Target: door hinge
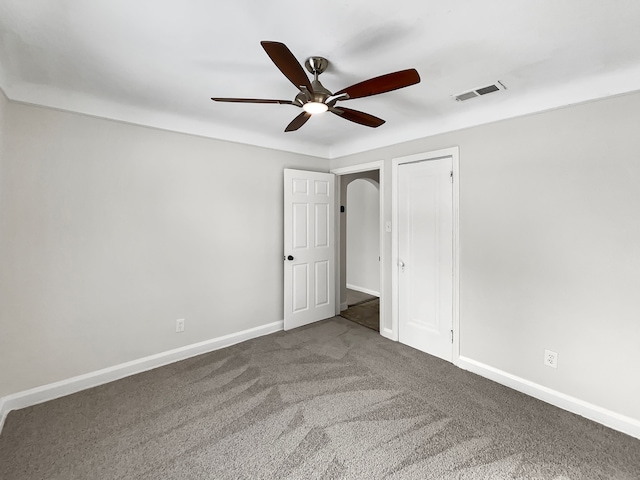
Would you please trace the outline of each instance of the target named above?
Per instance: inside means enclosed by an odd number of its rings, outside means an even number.
[[[454,335],[453,330],[450,331],[451,335],[451,342],[453,345],[454,341]]]
[[[450,171],[450,178],[452,184],[453,182],[453,171]]]

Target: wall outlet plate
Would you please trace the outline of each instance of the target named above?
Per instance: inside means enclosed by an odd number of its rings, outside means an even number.
[[[549,350],[545,350],[544,357],[544,365],[554,368],[557,368],[558,355],[556,352]]]
[[[183,319],[177,319],[176,322],[176,331],[177,333],[184,332],[184,328],[185,328],[184,324],[185,320]]]

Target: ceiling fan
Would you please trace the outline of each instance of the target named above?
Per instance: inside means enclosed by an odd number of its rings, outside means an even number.
[[[284,43],[263,40],[261,44],[267,54],[278,68],[300,91],[292,101],[286,100],[243,98],[212,98],[213,101],[224,102],[282,104],[292,105],[304,109],[286,128],[285,132],[295,131],[305,124],[313,114],[322,113],[328,111],[350,121],[363,125],[375,128],[383,124],[385,120],[363,112],[340,106],[336,107],[337,102],[380,94],[409,86],[420,82],[419,73],[414,69],[408,69],[376,77],[350,86],[334,93],[325,88],[318,79],[319,75],[325,71],[329,63],[327,59],[320,57],[311,57],[306,60],[305,66],[314,78],[311,82],[300,64]]]

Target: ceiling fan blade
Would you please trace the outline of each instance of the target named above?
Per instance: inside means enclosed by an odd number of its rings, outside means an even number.
[[[329,111],[347,120],[370,127],[376,128],[385,123],[385,120],[379,118],[369,114],[359,111],[342,107],[334,108]]]
[[[246,103],[256,103],[277,104],[285,104],[296,105],[292,101],[286,100],[264,99],[239,98],[238,98],[211,98],[211,100],[219,102],[223,102]]]
[[[288,132],[297,130],[306,123],[311,116],[312,115],[306,112],[303,112],[296,117],[295,117],[293,121],[286,127],[285,132]]]
[[[420,82],[420,78],[418,72],[414,69],[409,69],[380,76],[358,83],[339,91],[334,94],[336,96],[345,93],[349,95],[349,99],[359,98],[384,93],[409,86]]]
[[[298,88],[305,86],[311,93],[313,90],[310,81],[300,64],[290,50],[283,43],[270,41],[262,41],[261,44],[268,55],[281,72]]]

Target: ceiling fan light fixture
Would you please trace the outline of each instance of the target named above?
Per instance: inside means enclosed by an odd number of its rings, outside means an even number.
[[[339,91],[334,94],[323,86],[318,77],[325,71],[329,64],[328,60],[322,57],[309,57],[305,63],[306,68],[313,76],[312,82],[296,58],[286,45],[280,42],[268,41],[261,41],[261,45],[274,64],[299,91],[293,101],[285,100],[246,98],[223,98],[215,97],[211,99],[219,102],[288,104],[304,110],[288,124],[284,131],[289,132],[296,131],[308,121],[312,115],[321,114],[328,111],[346,120],[369,127],[375,128],[385,124],[384,120],[364,112],[342,107],[336,108],[336,102],[345,100],[354,99],[376,95],[407,87],[420,82],[420,77],[416,69],[408,69],[386,74],[356,83]]]
[[[326,112],[328,110],[328,106],[325,104],[321,102],[306,102],[302,107],[304,111],[310,114],[318,114]]]

